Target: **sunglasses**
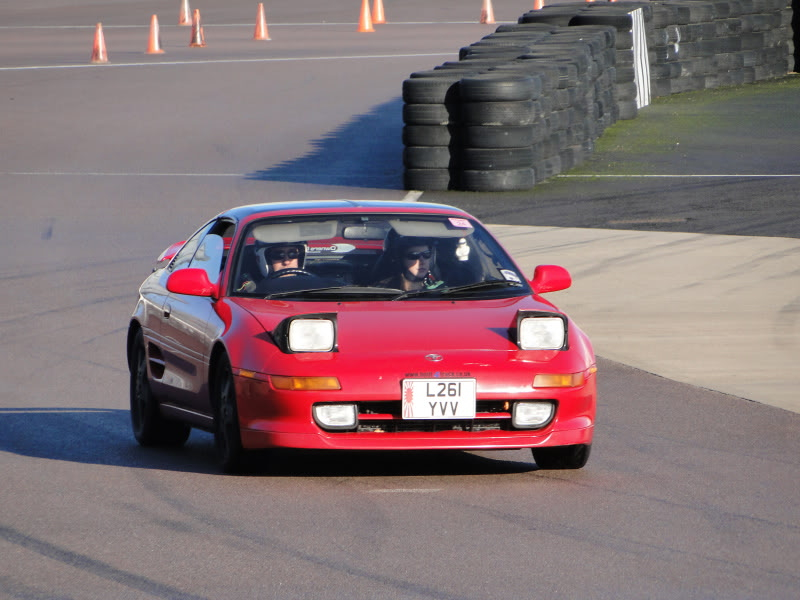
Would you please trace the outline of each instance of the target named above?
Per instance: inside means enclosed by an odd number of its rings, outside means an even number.
[[[432,255],[432,251],[421,251],[417,252],[409,252],[405,254],[405,259],[409,261],[417,261],[421,259],[421,258],[426,260],[430,259]]]
[[[287,259],[292,260],[299,258],[299,251],[295,249],[292,249],[287,251],[279,250],[269,252],[269,258],[271,262],[283,261]]]

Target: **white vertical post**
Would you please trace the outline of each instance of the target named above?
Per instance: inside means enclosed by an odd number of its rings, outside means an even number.
[[[632,17],[633,50],[634,54],[634,79],[637,89],[636,103],[638,109],[650,104],[651,94],[650,83],[649,59],[647,46],[643,12],[640,7],[629,13]]]

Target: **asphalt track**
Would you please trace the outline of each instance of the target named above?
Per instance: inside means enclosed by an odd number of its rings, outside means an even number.
[[[799,552],[800,410],[792,390],[799,334],[797,154],[797,81],[655,103],[635,121],[616,126],[587,166],[522,194],[425,193],[420,198],[462,206],[492,225],[526,269],[550,261],[572,269],[575,286],[552,297],[592,335],[600,360],[600,417],[592,459],[579,473],[539,473],[527,452],[376,454],[280,453],[255,465],[249,478],[217,475],[209,435],[194,433],[182,452],[144,451],[129,433],[123,339],[136,288],[160,250],[224,207],[252,202],[309,198],[419,198],[401,189],[400,82],[410,73],[452,59],[459,48],[493,30],[477,23],[481,3],[384,0],[390,23],[369,34],[355,33],[358,1],[267,3],[271,42],[252,42],[255,3],[234,1],[203,9],[207,48],[189,49],[189,30],[175,25],[179,3],[111,1],[83,4],[51,0],[0,7],[0,278],[0,381],[0,598],[797,598]],[[95,22],[104,23],[110,65],[88,65]],[[150,16],[161,18],[164,56],[144,55]],[[515,20],[528,2],[493,2],[496,20]]]

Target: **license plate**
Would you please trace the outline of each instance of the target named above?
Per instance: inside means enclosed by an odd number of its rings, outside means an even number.
[[[440,379],[403,379],[402,395],[402,419],[471,419],[475,417],[476,405],[476,379]]]

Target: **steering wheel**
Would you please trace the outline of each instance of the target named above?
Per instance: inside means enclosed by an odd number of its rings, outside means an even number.
[[[268,278],[271,279],[278,278],[290,275],[297,275],[309,277],[315,276],[310,272],[300,268],[286,268],[270,273]]]

